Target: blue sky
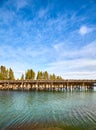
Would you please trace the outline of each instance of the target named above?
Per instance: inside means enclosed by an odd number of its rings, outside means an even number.
[[[27,69],[31,68],[36,71],[41,70],[45,71],[46,69],[50,73],[54,73],[61,76],[66,79],[70,78],[73,79],[75,78],[80,79],[86,78],[89,79],[96,79],[96,0],[0,0],[0,65],[4,65],[7,67],[11,67],[14,71],[16,77],[20,77],[21,73],[24,73]]]

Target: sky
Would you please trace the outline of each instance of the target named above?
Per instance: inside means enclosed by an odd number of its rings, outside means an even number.
[[[3,65],[9,68],[10,66],[14,71],[17,78],[28,69],[32,69],[36,72],[39,70],[45,71],[46,69],[50,73],[55,73],[56,75],[60,75],[65,79],[96,79],[96,0],[0,0],[0,65]]]

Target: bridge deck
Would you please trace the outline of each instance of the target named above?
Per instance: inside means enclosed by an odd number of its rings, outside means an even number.
[[[3,83],[92,83],[96,84],[96,80],[77,80],[71,79],[69,80],[0,80],[1,85]]]
[[[79,89],[84,88],[86,90],[91,88],[92,90],[94,86],[95,88],[96,82],[96,80],[74,80],[70,79],[72,80],[0,80],[0,90],[5,89],[20,90],[32,90],[34,89],[39,90],[37,89],[43,90],[52,89],[50,90],[57,89],[69,90],[74,90],[78,88]]]

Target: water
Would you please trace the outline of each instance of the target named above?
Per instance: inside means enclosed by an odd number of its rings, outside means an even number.
[[[39,127],[46,128],[54,128],[54,127],[59,130],[59,128],[63,130],[67,129],[94,130],[96,129],[96,92],[33,92],[5,91],[0,91],[0,130],[5,130],[10,129],[12,130],[22,128],[20,129],[24,129],[25,126],[27,130],[29,128],[36,130],[36,127],[41,128]]]

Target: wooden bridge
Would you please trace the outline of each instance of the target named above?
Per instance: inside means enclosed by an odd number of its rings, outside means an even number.
[[[34,90],[38,91],[40,90],[55,91],[53,90],[60,91],[58,90],[66,91],[81,90],[85,90],[94,89],[95,86],[96,88],[96,80],[77,80],[72,79],[68,80],[0,80],[0,90]]]

